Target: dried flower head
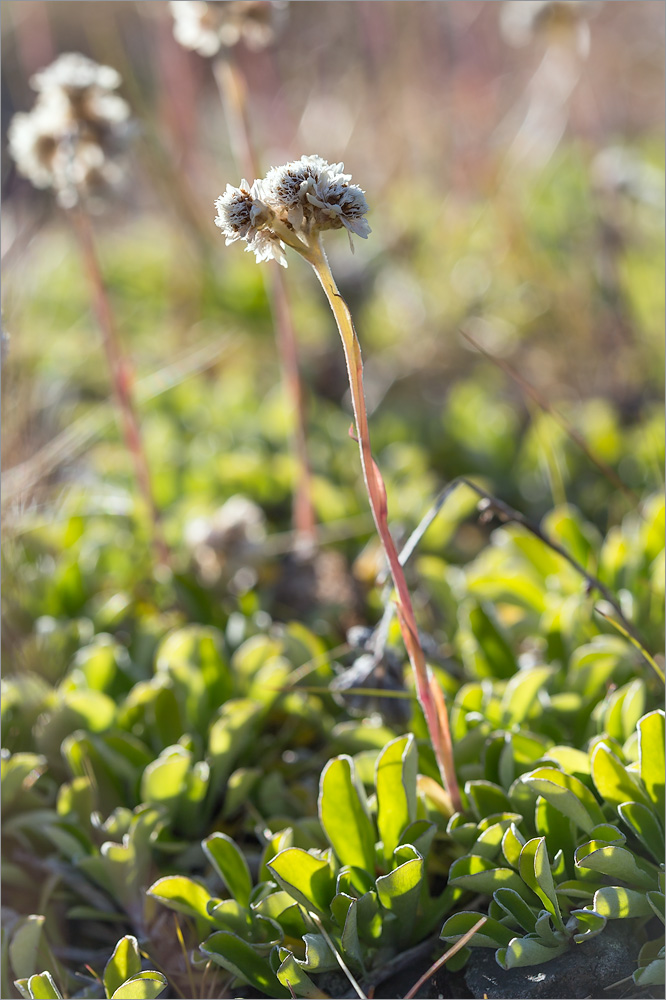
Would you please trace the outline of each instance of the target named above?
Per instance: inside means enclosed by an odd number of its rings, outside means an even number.
[[[589,33],[585,20],[595,13],[599,5],[597,0],[518,0],[505,0],[500,15],[500,27],[504,38],[511,45],[521,47],[530,43],[541,33],[573,39],[579,49],[587,49]]]
[[[343,228],[366,239],[371,231],[365,216],[368,209],[363,190],[350,183],[351,175],[343,173],[343,163],[330,164],[319,156],[311,155],[271,169],[265,178],[250,185],[244,179],[238,189],[228,185],[226,193],[216,201],[218,215],[215,221],[225,235],[227,245],[238,239],[244,239],[259,261],[274,258],[287,267],[283,252],[285,242],[297,249],[304,248],[324,230]]]
[[[125,125],[129,116],[129,107],[123,99],[113,92],[121,83],[119,74],[110,67],[101,66],[81,54],[72,53],[61,56],[51,65],[34,76],[30,83],[39,94],[32,112],[15,114],[8,131],[9,151],[16,163],[18,170],[38,188],[54,187],[61,205],[72,207],[81,195],[90,195],[118,182],[123,172],[115,159],[123,146],[127,135]]]
[[[242,40],[253,50],[263,49],[273,41],[281,14],[286,10],[288,0],[217,0],[211,3],[200,0],[177,0],[169,4],[174,20],[174,37],[184,47],[193,50],[206,57],[214,56],[224,47],[232,47]]]

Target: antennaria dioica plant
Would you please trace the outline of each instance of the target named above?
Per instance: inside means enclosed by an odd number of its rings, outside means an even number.
[[[259,157],[251,134],[247,103],[247,82],[235,56],[236,44],[243,39],[253,52],[269,45],[275,38],[275,23],[286,6],[283,0],[248,4],[216,4],[181,2],[169,3],[174,20],[174,37],[183,47],[213,59],[213,71],[224,110],[233,158],[239,171],[255,177],[259,172]],[[304,555],[310,552],[315,540],[315,516],[312,499],[312,480],[307,441],[304,393],[299,371],[299,360],[292,312],[282,272],[273,270],[265,278],[265,285],[275,329],[276,344],[282,371],[282,380],[292,413],[292,445],[297,468],[292,506],[293,524],[296,534],[296,551]]]
[[[31,112],[15,114],[8,131],[9,151],[18,169],[36,188],[53,188],[59,204],[68,214],[81,250],[85,272],[90,285],[91,305],[99,327],[123,435],[133,463],[136,481],[150,517],[156,560],[167,566],[170,558],[161,523],[161,515],[154,498],[149,467],[132,389],[133,375],[116,330],[113,312],[97,254],[90,215],[90,204],[123,179],[123,170],[118,157],[126,142],[130,106],[115,92],[122,79],[113,67],[100,65],[80,53],[65,53],[31,79],[31,85],[39,94]]]
[[[389,528],[386,491],[383,480],[372,454],[363,382],[363,364],[360,346],[349,308],[337,289],[320,237],[325,230],[345,228],[351,234],[366,238],[371,230],[365,217],[368,207],[362,190],[351,182],[351,175],[343,173],[343,163],[330,164],[314,154],[270,170],[263,180],[255,180],[250,186],[245,179],[237,189],[227,184],[226,193],[217,200],[217,224],[225,235],[227,245],[239,239],[245,240],[258,262],[274,259],[286,267],[285,246],[294,249],[311,265],[321,284],[336,321],[345,356],[363,475],[373,517],[385,553],[396,592],[396,607],[402,636],[414,673],[419,701],[422,707],[442,780],[456,809],[460,804],[445,706],[442,694],[429,674],[403,569]]]

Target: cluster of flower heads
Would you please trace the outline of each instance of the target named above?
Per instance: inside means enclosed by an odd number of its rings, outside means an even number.
[[[263,49],[273,41],[280,17],[288,5],[288,0],[222,0],[218,2],[204,2],[200,0],[177,0],[169,4],[174,20],[174,37],[183,47],[193,50],[206,57],[214,56],[223,48],[232,47],[242,40],[253,50]]]
[[[29,82],[38,95],[33,109],[27,113],[17,113],[11,121],[8,132],[9,151],[16,163],[18,171],[25,176],[38,188],[52,188],[56,191],[59,202],[66,207],[72,207],[82,195],[94,194],[119,180],[123,173],[115,158],[124,145],[130,111],[129,106],[115,91],[121,82],[120,74],[110,67],[100,65],[77,52],[62,55],[51,65],[35,75]]]
[[[254,252],[258,262],[273,258],[286,267],[287,263],[284,253],[285,242],[298,249],[299,245],[307,245],[324,230],[345,228],[351,234],[366,238],[371,230],[366,218],[368,206],[362,189],[351,183],[351,175],[343,173],[343,163],[330,164],[317,155],[309,155],[270,170],[265,177],[250,184],[244,179],[238,188],[228,184],[225,194],[216,200],[217,216],[215,222],[225,236],[227,245],[241,239],[247,242],[246,250]]]

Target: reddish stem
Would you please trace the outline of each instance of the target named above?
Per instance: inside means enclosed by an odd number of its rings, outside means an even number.
[[[123,354],[115,327],[113,314],[97,255],[89,216],[84,209],[78,207],[70,212],[79,243],[91,291],[93,309],[98,323],[107,360],[115,400],[125,441],[133,462],[136,480],[151,517],[154,546],[158,562],[168,566],[170,562],[170,553],[163,534],[160,512],[154,498],[147,459],[133,398],[132,385],[133,381],[131,368],[128,360]]]
[[[284,275],[280,268],[262,269],[273,319],[283,384],[293,412],[292,442],[298,468],[293,500],[293,522],[296,533],[296,547],[304,552],[311,551],[314,545],[316,521],[312,501],[312,479],[307,444],[305,402],[299,368],[297,343]],[[250,183],[261,175],[258,159],[252,141],[247,111],[246,83],[231,56],[217,58],[214,64],[214,73],[225,111],[232,150],[238,167]]]
[[[425,658],[418,635],[418,630],[409,591],[396,546],[389,529],[386,492],[382,477],[372,455],[363,381],[363,366],[359,342],[348,306],[338,291],[320,242],[316,242],[305,255],[315,270],[334,314],[343,345],[351,392],[353,411],[357,432],[363,475],[375,524],[386,555],[397,595],[397,613],[403,639],[414,673],[419,701],[423,710],[442,780],[449,792],[454,806],[460,810],[461,802],[454,766],[450,736],[447,741],[448,719],[443,730],[440,720],[441,710],[446,714],[445,704],[438,705],[434,698]]]

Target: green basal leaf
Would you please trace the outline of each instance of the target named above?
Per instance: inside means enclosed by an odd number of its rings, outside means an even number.
[[[230,775],[227,782],[222,818],[226,820],[236,815],[247,802],[252,792],[262,776],[262,770],[256,766],[251,768],[238,768]]]
[[[547,682],[554,673],[553,667],[542,666],[518,670],[512,678],[507,683],[501,704],[502,718],[502,725],[508,728],[523,723],[529,716],[540,692],[545,688]]]
[[[186,876],[165,876],[153,884],[146,892],[152,896],[170,909],[197,918],[202,918],[210,922],[208,904],[212,898],[208,890],[201,884]]]
[[[657,890],[646,893],[646,898],[648,903],[655,914],[663,923],[666,923],[665,914],[665,907],[666,897],[664,893]]]
[[[374,872],[375,854],[375,834],[362,791],[356,782],[353,761],[346,754],[329,760],[321,775],[318,807],[320,820],[325,833],[337,856],[342,864],[359,867],[369,872]]]
[[[211,899],[208,904],[207,910],[211,922],[221,929],[227,930],[251,938],[253,921],[250,912],[234,899],[227,899],[219,901]]]
[[[479,604],[475,604],[471,608],[469,614],[469,624],[471,632],[480,650],[482,661],[477,660],[477,666],[483,676],[506,678],[513,676],[517,672],[518,666],[512,648],[503,631],[493,620],[490,613]]]
[[[405,828],[400,835],[399,845],[410,845],[414,847],[422,857],[427,858],[429,852],[434,838],[437,832],[437,827],[435,823],[431,823],[426,820],[417,820]]]
[[[202,842],[203,849],[220,878],[234,899],[242,906],[248,907],[252,888],[252,880],[247,862],[242,852],[231,838],[222,832],[215,832]]]
[[[641,889],[652,889],[656,885],[657,875],[657,870],[625,848],[610,846],[600,846],[602,842],[592,842],[577,848],[575,856],[576,867],[590,869],[599,872],[614,879],[618,879],[632,887]]]
[[[168,985],[166,978],[161,973],[154,971],[144,971],[134,975],[116,989],[111,996],[111,1000],[156,1000]]]
[[[379,837],[383,844],[384,859],[388,862],[394,850],[401,841],[401,833],[416,820],[417,800],[416,780],[417,776],[418,758],[414,736],[409,734],[388,743],[377,759],[375,773],[375,781],[377,801],[377,822]]]
[[[208,745],[211,772],[210,785],[213,790],[220,788],[233,770],[237,760],[247,749],[255,738],[259,722],[264,712],[264,707],[251,699],[232,699],[223,704],[209,730]]]
[[[291,995],[286,987],[279,981],[267,959],[259,954],[253,946],[233,933],[225,931],[216,931],[199,946],[200,950],[206,957],[257,989],[265,995],[272,998],[287,998]]]
[[[554,947],[548,947],[539,938],[525,937],[514,937],[508,946],[496,952],[496,959],[501,968],[506,970],[545,963],[562,954],[570,947],[567,941]]]
[[[612,824],[600,824],[591,831],[591,839],[596,840],[603,841],[608,844],[614,846],[623,846],[626,842],[626,838],[618,828],[618,827]]]
[[[497,867],[489,860],[480,856],[468,855],[455,861],[451,866],[449,873],[449,884],[468,889],[473,892],[492,895],[496,889],[504,886],[515,889],[527,902],[536,902],[534,895],[528,888],[519,874],[511,869]]]
[[[598,935],[606,927],[606,917],[592,910],[586,909],[575,909],[571,911],[571,919],[575,920],[577,929],[573,936],[574,942],[579,943],[588,940]]]
[[[502,852],[507,863],[512,867],[517,869],[519,865],[520,854],[525,843],[525,840],[517,827],[515,822],[512,822],[505,832],[502,841]]]
[[[639,772],[642,783],[645,788],[658,816],[663,817],[666,809],[664,789],[665,761],[665,716],[663,711],[659,710],[647,714],[638,722],[639,740],[639,759],[640,763]]]
[[[47,767],[47,759],[40,754],[19,752],[12,754],[3,749],[0,761],[0,774],[1,802],[3,811],[8,810],[17,798],[22,790],[30,788]]]
[[[462,846],[465,850],[469,850],[476,841],[478,834],[478,826],[476,822],[467,822],[465,813],[454,813],[454,815],[449,819],[446,830],[447,835],[456,843]]]
[[[45,920],[44,915],[30,915],[21,922],[13,933],[8,948],[8,954],[14,976],[20,979],[27,979],[34,975],[37,967],[39,947],[42,940]]]
[[[512,824],[512,820],[507,819],[500,822],[495,823],[488,827],[480,834],[472,848],[470,853],[488,858],[492,861],[499,853],[506,830]]]
[[[62,995],[59,991],[51,974],[48,971],[15,981],[15,985],[27,1000],[62,1000]]]
[[[544,759],[551,760],[558,765],[562,772],[566,773],[575,777],[580,781],[589,780],[590,774],[590,759],[588,754],[573,747],[557,745],[549,748],[544,755]]]
[[[590,833],[594,826],[604,822],[604,816],[593,794],[582,782],[570,775],[552,768],[539,768],[522,776],[522,781],[536,793],[547,800],[585,832]]]
[[[312,981],[299,963],[295,960],[294,956],[288,949],[280,948],[278,952],[281,962],[276,974],[279,982],[296,996],[314,1000],[323,996],[322,992]]]
[[[181,746],[175,745],[165,749],[144,771],[141,783],[141,799],[152,804],[165,806],[172,814],[175,810],[178,799],[186,794],[188,773],[192,764],[192,754]]]
[[[259,871],[259,882],[263,882],[272,880],[272,875],[267,865],[269,861],[284,849],[294,846],[294,831],[292,827],[288,827],[275,833],[268,841],[262,854],[262,858]]]
[[[646,893],[618,886],[599,888],[595,893],[592,907],[595,912],[607,919],[633,918],[651,915],[651,910]]]
[[[627,826],[639,839],[657,862],[661,862],[664,857],[665,849],[664,832],[656,815],[645,805],[635,802],[625,802],[618,806],[618,813]]]
[[[563,855],[562,862],[566,870],[568,864],[570,870],[566,873],[573,875],[573,852],[577,843],[574,826],[571,820],[549,801],[540,796],[537,800],[535,820],[537,833],[545,837],[547,846],[553,855],[560,851]]]
[[[633,973],[633,979],[635,984],[643,988],[652,986],[663,987],[664,981],[666,977],[666,963],[664,958],[654,960],[644,967],[637,970]]]
[[[490,814],[512,812],[511,803],[503,788],[489,781],[483,780],[473,780],[466,782],[464,790],[480,820]]]
[[[650,800],[638,779],[627,770],[604,742],[598,743],[591,755],[591,772],[596,787],[601,797],[613,807],[617,809],[622,803],[638,801],[650,808]]]
[[[111,997],[121,985],[141,971],[141,961],[137,939],[130,935],[125,935],[117,943],[104,971],[103,982],[107,997]]]
[[[284,890],[272,891],[261,899],[251,904],[252,913],[268,918],[276,922],[287,937],[298,939],[307,931],[307,926],[301,909],[290,894]]]
[[[308,933],[302,937],[305,944],[305,958],[302,962],[302,967],[310,972],[317,973],[330,972],[339,968],[337,958],[322,934]]]
[[[546,910],[541,910],[537,918],[535,925],[535,933],[541,941],[550,947],[556,947],[563,939],[563,931],[556,931],[553,925],[553,916]]]
[[[335,879],[328,860],[317,858],[300,848],[287,848],[279,853],[267,866],[272,875],[281,887],[308,910],[314,909],[323,915],[328,913],[331,901],[335,893]]]
[[[497,949],[502,946],[507,946],[514,936],[514,932],[498,921],[486,916],[486,921],[482,928],[467,942],[468,947],[480,947]],[[440,934],[441,938],[449,943],[455,943],[475,925],[483,915],[479,912],[469,911],[460,911],[447,919]]]
[[[547,910],[553,917],[558,928],[562,930],[564,926],[555,888],[547,851],[545,837],[531,839],[526,843],[521,852],[519,864],[520,876],[542,901]]]
[[[394,932],[398,941],[409,942],[414,932],[415,923],[424,875],[424,863],[422,858],[414,857],[401,864],[388,874],[377,878],[376,883],[377,894],[382,907],[396,918]],[[407,853],[408,847],[397,848],[396,855],[400,852]]]
[[[353,898],[349,904],[343,926],[342,930],[341,939],[342,950],[343,954],[356,962],[359,967],[363,968],[363,950],[360,943],[358,931],[358,923],[359,901]]]
[[[494,900],[505,914],[509,915],[528,933],[533,933],[535,930],[537,915],[534,911],[516,891],[510,888],[505,887],[494,890],[493,898]]]

